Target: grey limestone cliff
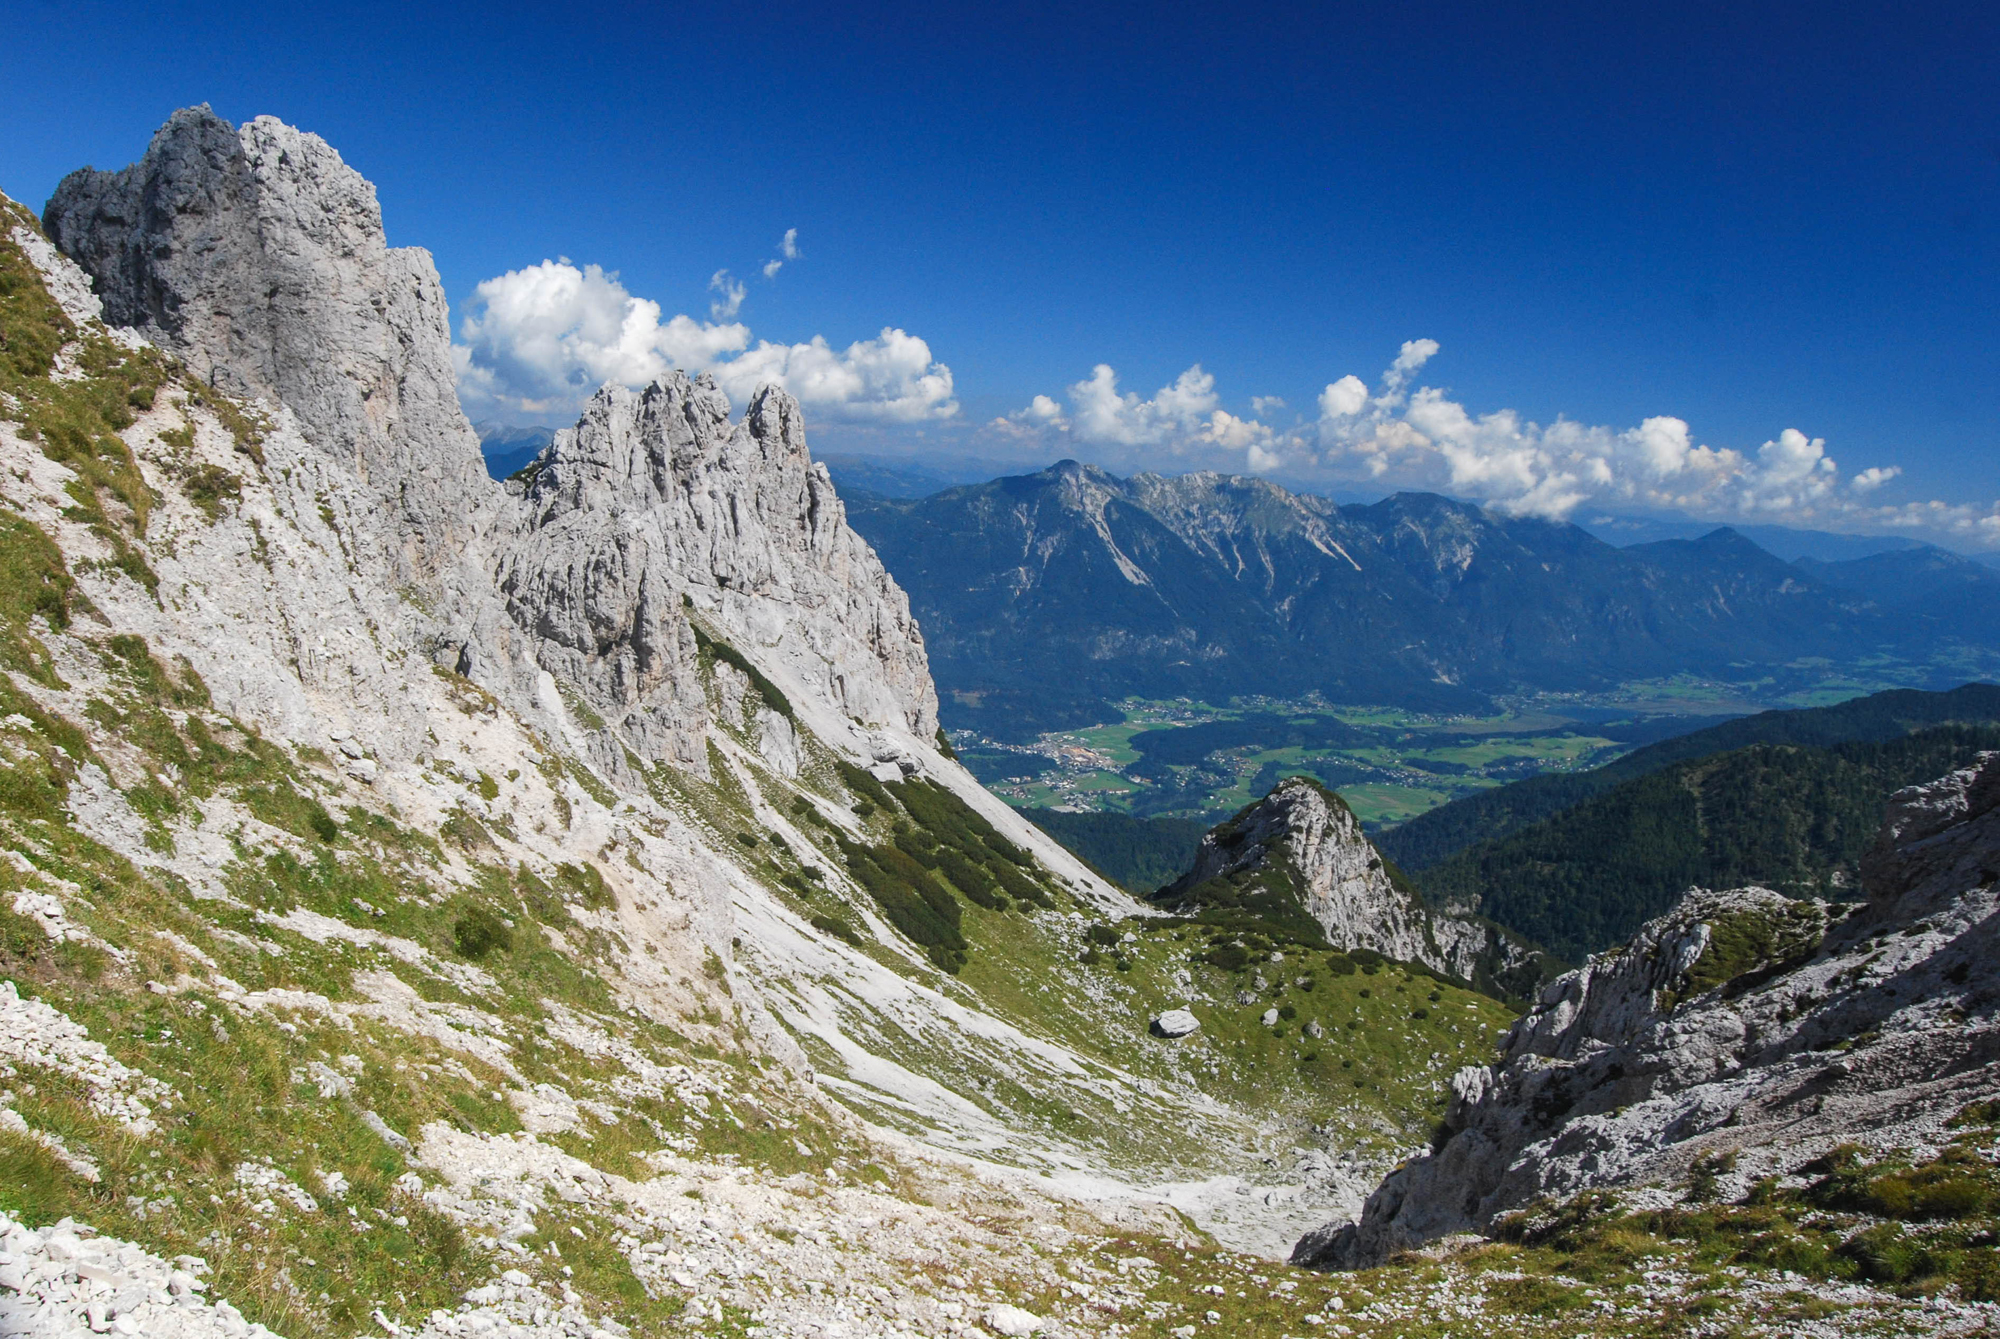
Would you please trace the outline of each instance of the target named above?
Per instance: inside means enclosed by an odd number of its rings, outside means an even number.
[[[937,729],[937,701],[908,602],[871,550],[848,526],[826,469],[809,458],[798,403],[771,388],[758,393],[739,422],[731,425],[727,397],[707,378],[674,373],[637,392],[607,386],[590,402],[576,427],[561,432],[536,464],[524,489],[521,533],[499,557],[499,581],[515,623],[535,636],[541,667],[582,688],[641,757],[702,767],[703,701],[692,674],[697,648],[691,613],[730,633],[803,701],[823,701],[843,717],[890,724],[922,741]]]
[[[903,594],[846,520],[824,469],[811,462],[796,401],[767,389],[733,425],[728,401],[712,383],[675,373],[638,392],[608,387],[544,455],[532,486],[508,491],[485,475],[476,437],[457,404],[445,295],[426,251],[387,246],[374,188],[321,139],[264,116],[236,129],[203,106],[175,113],[136,163],[115,173],[83,168],[62,181],[43,214],[47,235],[90,275],[106,320],[166,347],[215,388],[263,404],[278,428],[293,424],[309,450],[285,462],[287,484],[337,520],[355,588],[371,594],[369,620],[394,643],[468,677],[547,729],[592,736],[585,749],[612,777],[627,779],[627,756],[705,771],[710,708],[696,680],[696,618],[816,715],[836,738],[857,721],[908,737],[898,748],[928,745],[936,728],[936,702],[922,640]],[[765,709],[762,732],[773,760],[796,758],[793,714]],[[314,623],[314,592],[293,592],[296,622]]]
[[[1865,867],[1867,902],[1850,908],[1790,899],[1765,889],[1693,890],[1676,910],[1647,924],[1633,941],[1550,983],[1505,1039],[1495,1063],[1458,1072],[1435,1151],[1392,1173],[1369,1199],[1358,1223],[1330,1225],[1300,1241],[1294,1260],[1324,1267],[1361,1267],[1436,1238],[1488,1229],[1497,1215],[1589,1189],[1667,1187],[1687,1177],[1697,1157],[1734,1158],[1725,1193],[1768,1175],[1785,1175],[1843,1142],[1884,1150],[1924,1146],[1963,1105],[2000,1092],[2000,756],[1986,754],[1979,765],[1897,794]]]
[[[387,246],[375,190],[322,139],[263,116],[235,129],[204,106],[179,111],[157,132],[142,160],[115,173],[84,168],[63,179],[43,213],[48,237],[93,277],[108,325],[130,328],[181,357],[199,377],[221,390],[290,409],[317,450],[347,467],[397,522],[379,537],[393,545],[400,577],[432,576],[495,523],[499,492],[485,476],[475,435],[457,405],[444,290],[427,251]]]

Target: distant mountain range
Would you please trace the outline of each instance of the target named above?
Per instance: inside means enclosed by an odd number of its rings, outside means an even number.
[[[905,499],[924,497],[953,487],[987,480],[1022,469],[1021,463],[966,457],[932,461],[877,454],[836,452],[815,454],[815,459],[826,467],[843,497],[864,492],[883,497]]]
[[[1927,546],[1846,560],[1787,563],[1726,527],[1701,536],[1616,548],[1572,524],[1511,517],[1432,494],[1403,493],[1371,505],[1341,505],[1255,478],[1204,473],[1126,478],[1067,460],[1047,469],[906,499],[844,493],[850,520],[910,594],[945,701],[946,724],[1013,738],[1118,717],[1109,700],[1130,696],[1218,701],[1261,693],[1461,711],[1504,691],[1591,691],[1629,680],[1684,673],[1743,679],[1805,660],[1841,667],[1881,658],[1943,665],[1955,652],[1983,664],[2000,646],[2000,571]]]
[[[1738,524],[1731,528],[1786,562],[1807,558],[1829,562],[1864,557],[1885,552],[1925,547],[1921,541],[1905,536],[1841,534],[1765,524]],[[1619,547],[1663,540],[1697,538],[1715,528],[1714,524],[1683,516],[1652,516],[1585,514],[1577,523],[1595,536]]]

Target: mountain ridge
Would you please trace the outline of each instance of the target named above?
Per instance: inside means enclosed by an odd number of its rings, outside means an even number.
[[[1055,727],[1045,722],[1116,718],[1106,702],[1129,696],[1223,701],[1249,693],[1459,710],[1499,692],[1580,690],[1677,673],[1724,674],[1816,656],[1841,664],[1862,653],[1915,653],[1940,635],[1984,647],[1993,639],[1974,624],[1906,626],[1896,611],[1776,558],[1724,527],[1699,540],[1614,548],[1574,525],[1507,516],[1431,494],[1399,494],[1370,505],[1340,505],[1252,477],[1202,473],[1124,478],[1068,460],[1047,469],[911,499],[857,498],[850,517],[908,589],[928,640],[950,722],[1006,737]],[[1065,688],[1051,693],[1048,680],[1058,670]]]

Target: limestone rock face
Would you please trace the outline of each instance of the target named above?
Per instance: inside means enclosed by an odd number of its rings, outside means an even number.
[[[1311,917],[1334,948],[1371,950],[1399,960],[1420,963],[1468,980],[1498,952],[1521,957],[1526,953],[1484,921],[1431,911],[1408,886],[1400,886],[1344,801],[1308,778],[1294,776],[1279,783],[1262,801],[1205,835],[1189,871],[1159,894],[1165,902],[1196,905],[1213,896],[1272,898]]]
[[[758,667],[832,736],[851,732],[854,718],[928,746],[937,726],[936,694],[908,600],[846,520],[825,469],[811,462],[796,401],[766,389],[732,425],[728,400],[711,382],[674,373],[638,392],[608,386],[544,455],[532,486],[508,491],[489,479],[456,395],[447,305],[427,252],[387,246],[374,188],[322,140],[265,116],[236,129],[203,106],[174,114],[138,162],[116,173],[84,169],[65,177],[43,214],[48,236],[89,274],[105,319],[170,349],[213,386],[267,406],[273,437],[310,446],[305,455],[279,445],[286,488],[332,518],[368,619],[397,646],[471,678],[527,718],[588,739],[583,749],[615,779],[626,779],[626,752],[704,772],[715,707],[698,677],[694,617]],[[797,772],[800,744],[790,718],[756,724],[758,751],[776,770]],[[300,591],[287,618],[305,630],[318,622],[316,594]]]
[[[869,547],[850,530],[825,468],[810,461],[797,401],[773,388],[759,392],[738,424],[730,424],[728,400],[710,379],[674,372],[638,392],[608,385],[589,403],[578,425],[557,435],[525,490],[522,534],[499,558],[500,585],[515,623],[534,635],[541,667],[576,685],[642,757],[695,765],[706,712],[692,673],[697,650],[690,611],[778,677],[783,691],[827,700],[842,716],[895,725],[923,740],[937,728],[937,705],[920,636],[903,595]],[[766,727],[773,757],[788,752]]]
[[[177,112],[155,136],[142,160],[116,173],[82,169],[63,179],[43,214],[48,237],[92,276],[108,324],[131,328],[184,359],[200,377],[222,390],[290,408],[311,444],[355,474],[399,523],[386,536],[402,579],[427,576],[448,565],[495,519],[500,492],[485,475],[476,438],[457,401],[444,293],[431,257],[423,249],[387,247],[374,188],[321,139],[263,116],[236,130],[205,106]]]
[[[1543,1198],[1591,1189],[1672,1185],[1704,1154],[1735,1154],[1728,1195],[1767,1175],[1783,1175],[1845,1141],[1886,1149],[1931,1141],[1960,1106],[2000,1091],[2000,1024],[1992,1008],[2000,987],[2000,754],[1897,796],[1865,868],[1868,902],[1850,912],[1756,888],[1691,891],[1677,909],[1647,924],[1633,941],[1550,983],[1505,1039],[1497,1062],[1455,1075],[1443,1136],[1432,1153],[1392,1173],[1370,1197],[1358,1223],[1330,1225],[1300,1241],[1294,1260],[1323,1267],[1362,1267],[1433,1239],[1488,1227],[1496,1216]]]
[[[1343,802],[1306,778],[1296,777],[1282,781],[1261,803],[1204,836],[1190,871],[1167,890],[1171,894],[1189,893],[1210,881],[1260,871],[1291,874],[1305,912],[1323,928],[1329,942],[1338,949],[1368,948],[1408,962],[1436,957],[1428,940],[1425,910],[1414,895],[1396,887],[1356,818]]]

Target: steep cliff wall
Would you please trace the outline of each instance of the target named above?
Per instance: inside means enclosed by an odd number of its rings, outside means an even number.
[[[457,403],[444,292],[428,252],[387,246],[374,188],[321,139],[264,116],[235,129],[204,106],[178,112],[157,132],[141,160],[115,173],[82,168],[63,180],[43,213],[47,236],[91,275],[109,325],[132,329],[183,359],[197,377],[223,391],[291,409],[305,438],[331,461],[346,468],[383,511],[366,537],[384,545],[399,579],[432,580],[499,522],[500,491],[485,475],[476,438]]]

